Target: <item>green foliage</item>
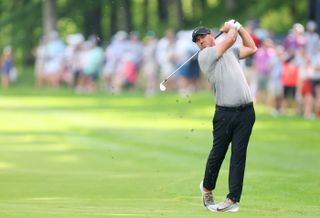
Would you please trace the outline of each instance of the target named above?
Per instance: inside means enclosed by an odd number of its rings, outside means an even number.
[[[41,8],[41,0],[22,0],[20,1],[1,1],[1,10],[0,24],[1,26],[0,31],[1,35],[0,46],[1,49],[7,45],[11,45],[13,49],[17,64],[19,65],[23,63],[31,63],[32,59],[31,51],[34,45],[34,42],[40,38],[39,30],[41,27]]]
[[[289,10],[287,7],[282,7],[278,9],[272,9],[265,13],[261,18],[261,27],[271,30],[272,32],[279,33],[287,33],[290,28],[292,27],[293,19]]]
[[[234,6],[232,11],[226,10],[226,1],[216,0],[206,0],[204,4],[208,6],[203,9],[200,5],[202,1],[190,0],[182,1],[185,16],[183,26],[179,26],[177,16],[177,9],[173,1],[167,1],[169,5],[169,14],[168,21],[161,23],[158,17],[158,1],[154,0],[149,0],[148,11],[148,24],[143,23],[143,0],[132,0],[131,3],[133,29],[141,33],[142,37],[146,31],[151,30],[155,31],[159,37],[163,36],[166,29],[192,29],[198,25],[206,25],[212,27],[218,27],[227,19],[232,18],[236,18],[243,23],[252,18],[260,18],[263,26],[268,28],[275,32],[275,34],[287,32],[293,23],[298,22],[305,24],[307,17],[308,0],[270,0],[266,1],[250,0],[237,0],[230,1]],[[14,49],[16,61],[19,65],[24,64],[33,64],[32,50],[38,43],[43,34],[42,19],[42,0],[21,0],[17,1],[0,1],[0,23],[1,27],[0,31],[1,35],[0,47],[1,51],[5,46],[10,44]],[[124,0],[85,0],[81,1],[75,0],[57,0],[57,26],[59,31],[63,37],[71,33],[77,32],[81,32],[88,36],[91,30],[96,28],[94,20],[93,12],[97,7],[102,9],[102,15],[101,20],[102,30],[100,38],[104,41],[108,41],[112,35],[110,14],[112,5],[116,3],[121,7],[117,12],[120,18],[125,16],[118,13],[122,11]]]
[[[68,17],[64,17],[64,18],[59,19],[57,23],[57,28],[62,31],[60,31],[60,34],[62,38],[66,38],[68,35],[76,33],[81,32],[79,27],[72,19]]]

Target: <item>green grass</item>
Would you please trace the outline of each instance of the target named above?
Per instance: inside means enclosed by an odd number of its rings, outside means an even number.
[[[206,159],[211,146],[211,121],[214,110],[212,98],[209,93],[200,93],[184,98],[166,92],[153,98],[145,98],[136,93],[129,93],[119,96],[115,96],[101,93],[90,96],[78,96],[67,90],[58,91],[25,89],[16,89],[1,92],[0,100],[0,217],[30,217],[34,218],[53,217],[134,217],[138,218],[151,217],[178,218],[215,217],[320,217],[320,170],[320,120],[308,120],[292,117],[271,118],[263,106],[256,107],[257,119],[249,146],[244,188],[240,206],[240,212],[236,214],[217,213],[213,214],[202,207],[198,187],[203,175]],[[219,177],[215,196],[218,201],[223,200],[227,192],[228,159],[223,164]]]

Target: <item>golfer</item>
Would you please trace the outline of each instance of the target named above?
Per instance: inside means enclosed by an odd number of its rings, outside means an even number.
[[[198,56],[198,60],[201,71],[207,75],[209,83],[211,84],[215,93],[216,101],[216,108],[213,120],[213,146],[209,154],[206,166],[204,178],[200,185],[204,207],[212,211],[238,211],[240,199],[242,191],[247,149],[248,143],[255,120],[255,114],[253,106],[253,100],[241,66],[238,61],[255,53],[257,49],[254,42],[247,31],[240,24],[232,19],[224,24],[220,30],[225,33],[225,38],[217,44],[209,29],[205,27],[197,27],[192,34],[192,41],[196,43],[201,50]],[[231,156],[229,172],[229,192],[225,200],[219,204],[215,204],[212,192],[216,187],[216,183],[221,165],[224,159],[230,143],[231,143]],[[242,43],[235,43],[239,33]]]

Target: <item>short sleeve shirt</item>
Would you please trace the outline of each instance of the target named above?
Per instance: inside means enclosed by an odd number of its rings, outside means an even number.
[[[218,57],[216,53],[215,47],[208,47],[200,51],[198,56],[198,60],[201,71],[207,75],[209,83],[211,84],[215,92],[216,100],[216,104],[222,106],[227,106],[231,107],[249,103],[252,102],[252,96],[241,66],[239,62],[240,48],[235,46],[230,48],[224,52],[222,56]]]

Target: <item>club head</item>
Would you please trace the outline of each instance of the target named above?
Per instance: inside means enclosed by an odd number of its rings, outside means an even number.
[[[161,91],[165,91],[166,89],[166,88],[163,83],[162,81],[160,84],[160,89]]]

